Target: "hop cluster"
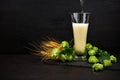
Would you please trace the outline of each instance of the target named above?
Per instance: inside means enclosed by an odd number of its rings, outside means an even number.
[[[92,68],[94,71],[98,71],[103,70],[104,67],[108,67],[112,66],[112,64],[117,62],[117,58],[113,55],[109,55],[111,54],[109,53],[108,52],[98,48],[99,47],[94,46],[90,43],[88,43],[86,44],[86,48],[87,54],[86,52],[87,56],[88,62],[93,64],[92,67]]]

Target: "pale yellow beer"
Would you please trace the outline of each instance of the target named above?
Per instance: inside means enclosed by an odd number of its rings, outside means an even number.
[[[79,54],[84,54],[85,50],[86,42],[87,37],[88,23],[72,23],[73,28],[74,42],[74,48],[76,53]]]
[[[83,55],[85,53],[85,49],[87,37],[88,28],[89,22],[89,18],[90,14],[89,13],[81,12],[83,13],[79,13],[75,12],[77,13],[73,13],[71,14],[72,24],[73,29],[74,43],[74,47],[76,54],[81,55]]]

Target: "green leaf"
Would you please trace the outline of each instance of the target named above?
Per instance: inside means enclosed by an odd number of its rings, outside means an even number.
[[[74,49],[72,48],[66,48],[60,53],[63,54],[74,55]]]
[[[74,59],[75,53],[74,49],[72,48],[65,48],[60,52],[59,57],[60,55],[60,59],[63,63],[64,62],[67,60],[68,61],[72,61]]]
[[[100,50],[97,54],[99,60],[101,64],[102,62],[103,64],[103,60],[108,59],[109,61],[110,57],[110,54],[106,51]]]
[[[103,55],[98,58],[100,63],[104,63],[103,62],[105,59],[109,60],[110,59],[110,55],[105,55],[107,56]]]

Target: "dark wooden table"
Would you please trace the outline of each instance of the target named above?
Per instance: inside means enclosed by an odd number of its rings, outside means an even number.
[[[40,57],[34,55],[30,55],[26,54],[27,55],[21,54],[23,55],[18,54],[20,55],[15,54],[9,55],[5,54],[7,55],[0,55],[0,80],[120,80],[120,71],[109,70],[105,70],[100,72],[94,73],[92,72],[91,68],[78,67],[72,66],[53,65],[48,64],[44,64],[44,63],[40,61]]]

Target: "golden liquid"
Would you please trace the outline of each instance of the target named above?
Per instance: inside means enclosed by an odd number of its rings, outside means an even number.
[[[72,23],[73,29],[74,41],[74,45],[75,51],[76,53],[82,55],[80,54],[84,54],[85,50],[86,43],[87,33],[88,27],[88,23]]]

